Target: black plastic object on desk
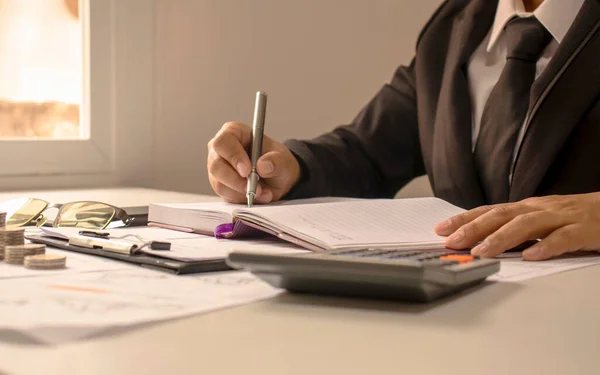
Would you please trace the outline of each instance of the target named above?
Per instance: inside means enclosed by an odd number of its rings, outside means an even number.
[[[230,270],[232,269],[226,264],[225,259],[215,259],[195,261],[181,261],[153,255],[145,254],[137,254],[133,255],[125,254],[99,249],[70,245],[66,239],[61,239],[52,237],[37,235],[27,235],[26,233],[25,238],[35,243],[42,243],[52,247],[84,254],[93,255],[117,260],[144,267],[176,274],[186,274]]]

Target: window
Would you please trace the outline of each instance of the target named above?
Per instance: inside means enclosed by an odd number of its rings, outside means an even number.
[[[72,1],[54,0],[0,0],[0,8],[12,22],[2,26],[3,48],[14,48],[21,43],[21,54],[1,54],[2,65],[14,68],[7,75],[17,75],[16,79],[10,80],[5,89],[5,106],[12,106],[10,116],[6,116],[0,126],[8,134],[0,138],[0,176],[31,176],[102,173],[110,173],[113,169],[114,158],[113,115],[114,60],[113,52],[112,11],[113,1],[79,0],[74,7]],[[47,45],[50,40],[59,40],[65,37],[64,46],[70,58],[58,59]],[[53,22],[46,20],[46,24],[56,23],[55,27],[41,33],[35,25],[41,18],[54,18]],[[74,8],[78,10],[78,15],[73,28]],[[81,44],[74,46],[79,38]]]
[[[4,77],[12,84],[0,92],[0,100],[10,107],[11,117],[0,117],[0,190],[95,186],[128,185],[144,186],[151,178],[154,98],[154,0],[0,0],[0,14],[8,14],[9,19],[18,12],[21,26],[11,29],[25,33],[20,35],[4,31],[9,27],[0,21],[0,48],[12,48],[26,40],[46,38],[62,45],[64,56],[59,59],[45,41],[42,46],[33,47],[31,56],[21,51],[20,60],[9,54],[0,53],[0,66],[28,66],[35,74],[26,74],[16,90],[11,71]],[[34,27],[30,28],[25,25],[36,23],[43,9],[45,18],[55,14],[55,26],[57,31],[51,33],[47,28],[41,37]],[[27,121],[25,125],[17,126],[19,121],[14,112],[22,114]],[[58,65],[56,72],[50,70]]]
[[[82,27],[80,21],[78,0],[0,0],[0,138],[76,138],[82,135],[80,117],[83,87],[83,76]]]

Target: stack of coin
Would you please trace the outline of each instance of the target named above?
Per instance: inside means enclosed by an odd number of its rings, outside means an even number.
[[[39,270],[43,270],[60,269],[66,267],[66,256],[62,255],[48,254],[41,255],[33,255],[25,257],[24,262],[25,268]]]
[[[7,213],[2,211],[0,211],[0,227],[5,227],[6,225],[6,221]]]
[[[0,235],[0,260],[2,260],[4,259],[5,247],[5,237],[4,235]]]
[[[11,246],[7,245],[5,248],[5,263],[10,264],[23,265],[25,257],[29,256],[45,254],[46,246],[42,244],[26,244],[24,245],[15,245]]]
[[[11,240],[14,241],[18,241],[19,238],[15,238],[19,236],[19,234],[18,233],[14,233],[8,234],[13,231],[8,229],[3,225],[4,221],[0,221],[0,235],[0,259],[4,259],[4,248],[8,243],[8,237],[11,236]],[[23,231],[21,232],[24,233],[24,229],[18,229],[17,232]],[[20,244],[24,243],[24,240],[20,240],[23,242],[17,243],[14,244]],[[6,213],[1,212],[3,213],[5,218],[6,217]],[[23,236],[23,234],[20,235]]]
[[[0,260],[3,260],[4,258],[5,236],[1,235],[0,236]],[[4,228],[6,225],[6,221],[7,213],[2,211],[0,211],[0,228]]]
[[[0,237],[3,237],[6,246],[13,245],[24,245],[24,228],[14,227],[5,227],[0,229]]]

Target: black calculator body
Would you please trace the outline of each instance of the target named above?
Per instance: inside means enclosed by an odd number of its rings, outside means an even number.
[[[345,250],[317,253],[277,254],[246,253],[242,251],[235,251],[228,256],[227,263],[234,268],[247,270],[272,285],[296,293],[304,293],[425,302],[431,301],[478,284],[500,270],[500,261],[495,259],[484,259],[466,254],[444,251],[370,250]]]

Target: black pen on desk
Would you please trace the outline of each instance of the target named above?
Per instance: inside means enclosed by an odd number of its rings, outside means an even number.
[[[250,156],[251,162],[251,170],[247,182],[247,203],[248,207],[252,207],[256,196],[259,178],[256,168],[257,162],[262,153],[262,148],[264,129],[266,110],[267,96],[265,92],[257,91],[256,96],[253,123],[251,145],[251,152]]]

